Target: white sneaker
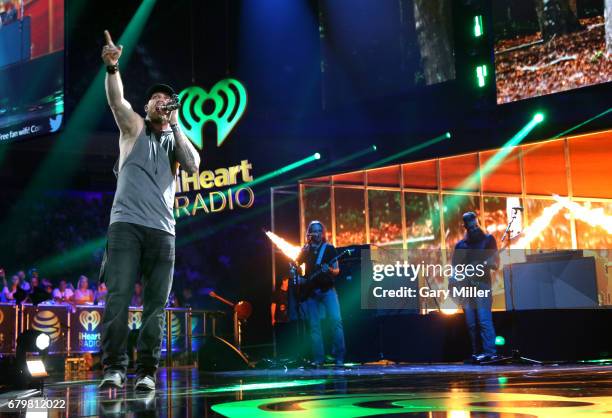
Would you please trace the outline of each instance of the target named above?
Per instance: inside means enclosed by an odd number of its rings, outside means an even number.
[[[152,391],[156,389],[156,385],[155,378],[151,376],[147,375],[140,375],[136,380],[135,385],[135,389],[137,390],[148,391]]]
[[[105,373],[101,382],[98,387],[101,389],[106,388],[115,388],[120,389],[124,387],[125,383],[125,377],[120,372],[116,371],[110,371]]]

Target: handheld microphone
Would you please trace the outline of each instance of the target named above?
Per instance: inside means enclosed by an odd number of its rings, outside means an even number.
[[[522,211],[520,212],[524,211],[524,208],[522,206],[519,206],[511,208],[516,211]]]
[[[180,105],[179,104],[178,102],[170,102],[165,104],[164,104],[157,107],[158,111],[164,111],[162,112],[172,111],[178,109]]]
[[[179,108],[180,106],[179,99],[178,95],[174,94],[169,102],[168,102],[157,107],[157,110],[160,111],[166,112],[175,110]]]

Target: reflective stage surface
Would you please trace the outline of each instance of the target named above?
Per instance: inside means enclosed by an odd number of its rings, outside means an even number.
[[[446,365],[355,366],[342,369],[292,370],[252,370],[245,372],[201,373],[191,368],[159,370],[158,389],[155,393],[143,394],[133,390],[132,378],[124,391],[97,390],[100,375],[91,375],[87,380],[46,382],[45,395],[49,398],[66,400],[66,409],[49,411],[48,416],[67,416],[218,417],[280,418],[323,417],[344,418],[369,416],[384,417],[474,418],[481,417],[519,418],[538,417],[612,417],[612,366],[565,365],[561,366],[476,366]]]

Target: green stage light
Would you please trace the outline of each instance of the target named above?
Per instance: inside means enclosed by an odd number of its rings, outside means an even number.
[[[610,358],[607,358],[605,359],[584,360],[579,360],[578,363],[582,363],[601,364],[612,364],[612,359]]]
[[[485,87],[486,83],[487,75],[488,77],[487,65],[483,64],[484,65],[477,66],[476,69],[476,74],[478,85],[479,88]]]
[[[91,257],[92,253],[101,248],[103,248],[106,242],[106,236],[104,235],[90,240],[59,255],[53,256],[46,259],[40,260],[35,263],[39,269],[49,275],[61,274],[71,267],[76,266]]]
[[[285,182],[290,183],[296,182],[302,179],[309,178],[343,164],[347,162],[363,156],[377,150],[377,145],[372,145],[372,146],[353,153],[346,156],[342,158],[336,159],[322,167],[318,167],[308,172],[304,173],[299,176],[290,179]]]
[[[273,171],[263,175],[254,180],[245,183],[239,186],[244,187],[251,187],[290,171],[294,170],[302,166],[317,160],[321,157],[319,153],[316,153],[313,155],[305,158],[292,163]]]
[[[502,163],[502,162],[512,151],[535,127],[539,123],[534,116],[528,123],[499,149],[482,167],[478,168],[471,174],[458,186],[457,190],[470,191],[478,189],[480,179],[485,177],[492,171]],[[449,207],[454,207],[461,202],[461,200],[467,196],[456,194],[448,202]]]
[[[418,144],[398,153],[392,155],[384,158],[380,160],[376,161],[365,167],[367,169],[379,167],[391,161],[393,161],[406,156],[412,153],[420,150],[429,146],[450,138],[450,134],[448,133],[443,134],[419,144]]]
[[[446,136],[447,139],[450,139],[451,138],[451,134],[450,132],[446,132],[445,136]]]
[[[611,107],[601,113],[590,118],[556,135],[552,138],[550,139],[556,139],[564,136],[571,132],[575,131],[577,129],[597,119],[606,115],[612,111],[612,107]]]
[[[544,119],[544,114],[541,112],[539,112],[534,115],[533,120],[537,123],[539,123],[543,121]]]
[[[474,37],[478,38],[479,37],[483,36],[484,32],[483,24],[482,19],[482,15],[476,15],[478,16],[474,16]]]
[[[507,384],[508,380],[508,378],[504,376],[499,376],[498,378],[498,382],[500,385],[504,385]]]
[[[502,336],[496,336],[495,341],[495,345],[498,346],[504,346],[506,341],[505,342],[505,338]]]

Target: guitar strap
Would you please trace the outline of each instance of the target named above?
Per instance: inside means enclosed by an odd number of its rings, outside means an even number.
[[[326,246],[327,246],[327,242],[325,242],[320,246],[319,251],[315,265],[321,265],[322,259],[325,252]]]

